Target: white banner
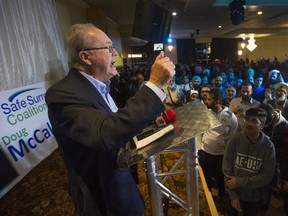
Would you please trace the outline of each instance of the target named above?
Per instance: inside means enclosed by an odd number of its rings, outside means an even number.
[[[32,85],[0,92],[0,120],[1,124],[0,135],[0,199],[6,193],[18,182],[33,168],[40,162],[48,156],[57,148],[57,144],[51,130],[51,126],[47,114],[48,109],[45,100],[45,96],[46,90],[49,86],[47,82],[35,84]]]

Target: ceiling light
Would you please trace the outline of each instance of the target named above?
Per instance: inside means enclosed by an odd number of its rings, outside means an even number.
[[[142,58],[142,54],[128,54],[128,58]]]
[[[167,47],[170,53],[173,49],[173,46],[172,45],[168,45]]]
[[[263,12],[262,11],[258,11],[257,13],[258,15],[262,15]]]
[[[170,33],[167,39],[167,43],[172,43],[173,41],[171,34]]]
[[[223,27],[221,26],[220,24],[218,27],[219,29]]]
[[[255,43],[254,35],[250,35],[250,39],[248,41],[248,45],[246,46],[248,50],[252,52],[257,46]]]
[[[176,12],[172,12],[172,15],[175,16],[178,14]]]
[[[242,40],[246,40],[246,36],[245,33],[242,33],[241,36]]]
[[[253,50],[257,48],[257,45],[254,43],[250,43],[246,46],[248,50],[252,52]]]

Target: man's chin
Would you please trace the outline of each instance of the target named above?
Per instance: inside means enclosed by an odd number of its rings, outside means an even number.
[[[249,102],[249,98],[247,97],[243,97],[242,95],[242,100],[247,102],[248,100]]]
[[[112,77],[113,77],[117,75],[119,75],[119,74],[116,68],[114,68],[110,73]]]

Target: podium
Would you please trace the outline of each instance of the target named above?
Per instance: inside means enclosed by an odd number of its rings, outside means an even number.
[[[195,101],[175,109],[176,119],[173,125],[175,129],[174,131],[165,135],[146,147],[131,152],[130,161],[131,165],[143,159],[145,160],[146,166],[146,171],[151,207],[151,212],[153,216],[160,216],[164,215],[162,205],[162,196],[167,197],[178,205],[186,210],[186,215],[199,216],[199,204],[198,181],[198,160],[197,135],[201,134],[222,124],[218,120],[206,106],[199,101]],[[185,170],[174,172],[174,168],[178,165],[179,161],[177,161],[171,170],[166,173],[159,173],[158,164],[156,157],[159,155],[173,152],[183,152],[183,156],[179,159],[185,161]],[[164,185],[167,177],[176,174],[186,174],[186,190],[187,200],[185,201],[180,198]]]

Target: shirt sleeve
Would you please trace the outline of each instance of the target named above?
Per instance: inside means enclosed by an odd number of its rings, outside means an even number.
[[[230,136],[236,133],[238,128],[238,121],[236,115],[232,112],[230,127],[229,134],[230,132]]]
[[[145,85],[151,89],[159,98],[162,102],[163,102],[166,97],[166,95],[162,90],[152,83],[153,82],[148,81]]]
[[[226,184],[227,176],[234,176],[234,168],[233,170],[235,160],[236,152],[236,144],[234,143],[234,139],[232,138],[233,139],[229,139],[225,150],[223,160],[222,167],[222,171],[224,175],[224,178]],[[228,194],[230,199],[233,199],[238,198],[238,195],[235,189],[230,189],[226,187],[226,191]]]

